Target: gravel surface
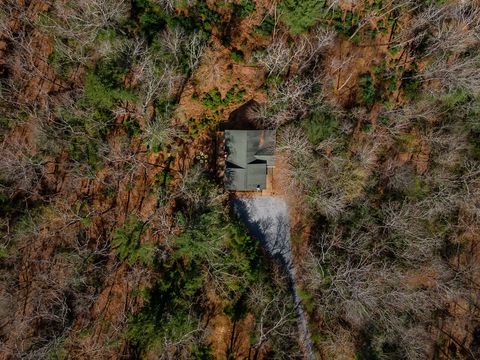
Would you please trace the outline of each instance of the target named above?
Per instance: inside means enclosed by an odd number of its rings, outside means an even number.
[[[288,211],[285,201],[280,198],[265,196],[259,196],[257,197],[248,197],[238,198],[234,200],[234,208],[236,213],[246,224],[252,236],[258,239],[266,250],[275,258],[279,259],[289,270],[292,265],[292,256],[290,242],[290,233]]]
[[[234,201],[234,209],[238,216],[244,221],[248,228],[251,235],[258,239],[262,245],[270,254],[284,265],[289,275],[292,288],[293,301],[296,309],[301,340],[305,347],[306,352],[305,357],[310,360],[315,358],[311,336],[309,331],[307,318],[303,308],[296,283],[296,273],[292,257],[288,209],[286,202],[281,198],[265,196],[260,196],[256,197],[248,197],[236,198]]]

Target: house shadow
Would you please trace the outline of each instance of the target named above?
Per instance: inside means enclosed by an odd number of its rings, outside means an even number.
[[[220,124],[220,131],[229,130],[263,130],[260,125],[258,118],[258,109],[260,105],[259,103],[252,99],[247,102],[232,112],[231,112],[227,121]]]

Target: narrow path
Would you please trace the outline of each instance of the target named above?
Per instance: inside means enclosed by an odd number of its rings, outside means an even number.
[[[280,198],[268,196],[255,196],[238,198],[234,200],[234,208],[239,217],[245,222],[252,236],[256,237],[270,254],[274,258],[282,264],[288,273],[292,289],[294,303],[297,314],[300,339],[304,345],[307,359],[315,359],[311,337],[308,327],[308,321],[299,296],[296,279],[296,273],[292,255],[288,209],[286,202]]]

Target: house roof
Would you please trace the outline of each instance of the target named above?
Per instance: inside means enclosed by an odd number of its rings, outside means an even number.
[[[275,130],[225,130],[225,144],[227,155],[225,183],[227,189],[240,191],[251,190],[255,190],[258,186],[262,189],[265,189],[266,185],[267,166],[274,166]]]

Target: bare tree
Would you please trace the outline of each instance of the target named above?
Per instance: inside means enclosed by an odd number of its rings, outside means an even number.
[[[72,3],[58,2],[54,2],[52,11],[53,15],[50,19],[41,25],[48,33],[53,34],[57,51],[59,51],[73,63],[80,63],[85,64],[91,57],[92,46],[96,41],[100,30],[117,23],[123,19],[128,15],[129,5],[126,1],[98,0],[87,0],[87,1]],[[71,39],[66,43],[64,39]]]
[[[256,55],[256,60],[264,67],[267,72],[267,76],[276,75],[285,75],[290,68],[295,68],[295,72],[300,73],[304,71],[314,63],[318,61],[323,51],[333,43],[335,36],[334,31],[318,28],[311,34],[307,34],[301,35],[291,46],[285,37],[277,37],[265,50],[265,51]]]
[[[37,194],[40,189],[40,184],[43,176],[44,168],[44,162],[36,158],[27,144],[18,142],[14,143],[5,141],[0,149],[2,153],[0,160],[0,177],[5,183],[10,184],[9,188],[2,189],[9,192],[11,196],[18,192],[24,193],[33,196]]]
[[[465,52],[479,44],[478,34],[480,27],[480,21],[479,19],[480,9],[479,5],[474,2],[470,2],[458,1],[460,2],[451,3],[440,6],[431,5],[420,11],[414,17],[411,22],[411,26],[400,33],[401,41],[405,44],[409,44],[413,49],[423,43],[427,43],[426,52],[427,55],[438,55],[442,56],[451,53],[460,54]]]
[[[265,53],[256,56],[257,61],[263,66],[265,67],[268,76],[276,74],[284,74],[288,69],[292,61],[291,50],[287,44],[284,38],[277,39],[266,48]]]
[[[197,67],[201,59],[204,50],[206,46],[205,40],[198,31],[190,35],[180,28],[168,28],[162,32],[161,39],[161,43],[168,52],[169,55],[173,56],[173,64],[176,66],[180,66],[185,56],[190,71],[194,71]]]
[[[198,32],[191,35],[187,34],[179,28],[172,29],[168,28],[161,33],[160,40],[160,45],[165,48],[165,53],[169,55],[168,57],[155,51],[148,50],[144,41],[140,39],[136,39],[128,45],[132,58],[136,60],[136,64],[133,67],[133,82],[140,85],[139,91],[142,96],[141,104],[140,115],[144,116],[147,108],[155,98],[168,98],[179,93],[182,89],[189,74],[182,74],[185,61],[188,66],[188,72],[191,74],[197,67],[201,60],[202,55],[206,45],[205,41]]]
[[[254,332],[255,341],[250,347],[248,359],[257,359],[263,348],[268,342],[271,347],[273,344],[273,340],[281,342],[285,344],[291,343],[296,338],[297,334],[295,315],[294,310],[288,305],[290,301],[284,299],[285,293],[271,294],[269,289],[259,284],[255,284],[252,288],[249,295],[248,301],[250,308],[254,309],[259,314],[255,317]]]
[[[336,34],[332,29],[316,28],[311,35],[305,35],[295,42],[295,46],[293,50],[293,63],[297,66],[300,73],[307,70],[314,71],[309,68],[316,64],[324,53],[334,42]]]
[[[144,140],[148,145],[150,149],[158,148],[167,145],[171,144],[173,139],[179,133],[173,126],[170,119],[167,113],[166,117],[162,116],[158,116],[154,119],[145,125],[144,134]]]
[[[193,5],[198,1],[196,0],[157,0],[157,1],[164,9],[170,13],[174,12],[179,8],[189,7]]]
[[[271,96],[268,102],[258,107],[256,115],[260,123],[267,128],[272,128],[276,129],[283,125],[287,124],[303,114],[307,113],[310,106],[309,102],[314,100],[308,98],[308,94],[312,91],[313,87],[316,82],[315,79],[300,78],[296,78],[277,86],[271,90]]]
[[[428,67],[422,75],[428,81],[436,80],[440,82],[445,90],[450,91],[458,89],[463,89],[475,95],[480,94],[480,75],[477,70],[480,63],[480,59],[478,56],[466,57],[468,58],[457,59],[451,63],[444,59],[439,59]]]
[[[135,80],[142,85],[140,85],[140,94],[142,95],[140,115],[144,115],[147,108],[155,98],[161,97],[163,98],[167,98],[173,94],[176,89],[176,84],[179,80],[179,76],[175,74],[174,68],[168,64],[164,64],[157,66],[154,61],[149,55],[145,54],[140,63],[136,66],[134,71],[135,75]]]

